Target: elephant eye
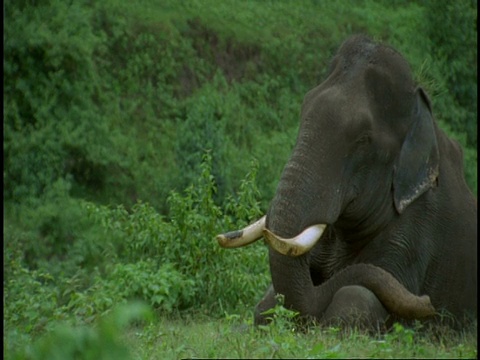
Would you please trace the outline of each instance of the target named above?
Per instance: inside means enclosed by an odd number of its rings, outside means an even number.
[[[372,138],[370,133],[365,133],[356,140],[356,144],[359,145],[367,145],[371,143],[372,142]]]

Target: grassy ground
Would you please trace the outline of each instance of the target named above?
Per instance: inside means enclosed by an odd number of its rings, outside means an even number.
[[[142,305],[130,304],[114,311],[94,325],[77,327],[62,325],[54,329],[26,348],[12,354],[7,347],[6,358],[21,359],[101,359],[130,360],[202,358],[402,358],[477,358],[477,343],[476,324],[471,328],[460,332],[438,327],[427,329],[418,324],[412,327],[405,327],[396,323],[388,333],[368,333],[355,329],[341,330],[335,327],[321,328],[313,325],[300,329],[291,322],[287,311],[282,310],[274,314],[275,320],[269,326],[253,327],[251,315],[226,315],[218,320],[199,314],[181,318],[156,317],[149,308]]]
[[[446,332],[440,337],[429,330],[425,333],[400,326],[395,327],[390,333],[383,335],[370,335],[360,331],[352,330],[347,333],[342,333],[336,328],[321,329],[311,327],[303,334],[278,324],[260,329],[256,329],[239,320],[230,321],[226,320],[214,321],[168,321],[164,320],[151,327],[130,332],[129,338],[132,343],[132,354],[135,359],[146,359],[205,358],[372,358],[477,358],[476,334],[472,332],[457,334]]]

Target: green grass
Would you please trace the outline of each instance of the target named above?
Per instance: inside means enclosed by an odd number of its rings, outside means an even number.
[[[373,358],[477,358],[476,327],[467,331],[456,333],[444,328],[424,329],[418,324],[410,329],[396,323],[388,333],[368,333],[355,329],[343,331],[334,327],[323,328],[313,325],[299,329],[284,315],[276,316],[274,322],[267,326],[253,327],[250,312],[246,311],[243,315],[229,314],[215,319],[198,313],[185,316],[155,316],[147,307],[137,303],[133,303],[115,310],[95,324],[88,327],[76,327],[61,325],[26,348],[13,354],[7,351],[7,359],[120,359],[131,360],[200,358]]]
[[[183,358],[347,358],[355,357],[370,358],[476,358],[477,354],[476,336],[472,333],[457,335],[451,334],[441,342],[431,333],[423,334],[401,327],[386,335],[370,335],[360,331],[351,331],[344,335],[335,328],[311,328],[305,333],[273,326],[262,329],[255,329],[246,322],[240,320],[232,322],[224,320],[199,322],[193,321],[169,321],[165,320],[145,331],[138,329],[130,333],[129,337],[134,339],[132,343],[132,355],[134,359]]]

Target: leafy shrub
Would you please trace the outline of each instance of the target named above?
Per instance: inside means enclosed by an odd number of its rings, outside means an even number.
[[[5,35],[6,56],[5,61],[5,165],[5,194],[7,199],[20,201],[29,196],[39,196],[53,183],[67,175],[65,171],[68,157],[67,146],[89,145],[92,150],[99,146],[98,137],[106,134],[104,124],[92,101],[98,90],[92,55],[100,40],[88,25],[89,9],[77,3],[71,6],[59,1],[53,0],[36,6],[30,6],[15,2],[6,6],[8,24]],[[94,156],[93,151],[87,155]],[[48,23],[41,19],[49,19]]]
[[[7,352],[7,358],[16,359],[35,360],[46,359],[59,360],[80,359],[132,359],[130,350],[123,340],[123,332],[127,326],[133,322],[148,321],[152,320],[152,313],[150,308],[143,303],[133,302],[121,306],[117,306],[113,312],[99,321],[95,327],[89,327],[83,326],[77,327],[73,327],[63,323],[57,324],[49,334],[44,336],[31,345],[12,354]]]
[[[38,3],[11,2],[6,6],[5,53],[5,194],[8,201],[22,202],[31,196],[38,197],[59,179],[70,183],[72,196],[106,204],[124,204],[128,209],[139,200],[148,201],[165,215],[169,209],[165,201],[172,188],[179,192],[199,176],[201,155],[207,147],[213,151],[213,173],[217,180],[217,197],[219,202],[236,189],[236,179],[241,177],[252,153],[264,153],[264,142],[297,126],[299,109],[303,95],[321,80],[333,51],[346,36],[356,32],[364,32],[398,47],[416,68],[427,62],[425,78],[436,83],[433,95],[436,112],[458,134],[466,133],[466,145],[474,149],[476,145],[476,67],[469,66],[476,59],[474,25],[476,2],[468,0],[440,6],[431,0],[421,4],[407,2],[367,2],[357,5],[314,3],[239,4],[229,1],[211,6],[191,2],[182,3],[142,1],[140,7],[113,0],[98,3],[77,2],[71,7],[58,0],[49,0]],[[274,192],[280,165],[287,159],[275,157],[260,166],[259,187],[266,199]],[[270,154],[284,153],[284,144],[271,143]],[[341,13],[343,21],[335,23],[325,20]],[[262,31],[250,27],[252,20],[262,24]],[[468,183],[474,189],[475,180]]]
[[[5,313],[6,329],[19,328],[24,333],[28,333],[41,331],[47,322],[54,318],[55,311],[57,307],[57,303],[56,290],[53,286],[53,278],[48,272],[40,271],[31,271],[23,266],[15,259],[11,259],[6,265],[10,268],[11,276],[4,285],[5,293]]]
[[[11,334],[17,329],[26,334],[39,334],[51,328],[55,320],[66,320],[75,323],[92,322],[100,316],[109,312],[116,305],[138,298],[164,314],[169,314],[188,309],[196,311],[201,309],[210,315],[221,315],[224,311],[253,306],[268,284],[266,249],[256,244],[236,252],[220,248],[214,238],[218,233],[243,226],[261,214],[255,182],[258,164],[253,163],[236,196],[230,196],[223,211],[214,201],[215,181],[211,173],[211,156],[207,152],[201,166],[202,176],[182,194],[172,192],[169,200],[170,218],[164,218],[148,203],[137,203],[129,212],[121,206],[110,207],[75,201],[68,206],[77,207],[75,211],[69,210],[61,191],[51,196],[48,205],[37,205],[36,209],[42,209],[39,215],[35,216],[35,209],[22,215],[32,215],[33,230],[37,222],[51,224],[50,217],[60,224],[55,239],[63,246],[39,243],[36,254],[41,258],[35,260],[25,257],[25,250],[44,236],[35,232],[13,235],[10,231],[6,241],[5,262],[5,312],[6,330]],[[61,244],[61,240],[71,232],[74,242]],[[54,210],[53,199],[63,199],[63,205]],[[76,226],[68,227],[67,222],[76,222],[72,216],[77,218]],[[33,238],[24,244],[26,234]]]
[[[122,265],[113,272],[126,280],[115,279],[114,283],[136,279],[135,286],[121,286],[133,292],[157,307],[169,310],[182,307],[205,306],[207,311],[219,311],[223,306],[232,307],[241,304],[250,304],[258,298],[262,283],[266,288],[266,253],[255,246],[235,253],[220,248],[214,239],[215,235],[232,228],[235,222],[240,221],[235,226],[247,225],[247,221],[260,216],[258,193],[254,184],[256,169],[255,164],[240,187],[238,198],[230,197],[226,207],[227,214],[223,214],[221,208],[212,201],[215,190],[214,178],[211,174],[211,156],[207,153],[201,165],[202,173],[197,183],[187,188],[183,196],[173,191],[169,199],[170,209],[170,222],[164,219],[149,204],[139,203],[135,205],[129,214],[122,206],[111,209],[87,203],[87,208],[92,218],[104,227],[106,234],[110,234],[114,247],[110,248],[108,257],[117,261],[125,261],[138,265]],[[153,270],[139,270],[146,266],[160,267],[175,280],[171,284],[171,296],[167,302],[159,295],[166,288],[158,289],[159,294],[152,294],[151,286],[155,286],[155,276],[151,277],[144,274]],[[148,264],[141,259],[149,259]]]
[[[159,266],[152,261],[142,261],[132,264],[118,264],[111,272],[109,276],[106,280],[108,286],[113,287],[112,292],[125,299],[140,298],[144,299],[154,307],[163,309],[169,313],[176,308],[182,309],[182,304],[191,304],[193,295],[193,280],[187,278],[174,269],[172,264],[166,263],[158,269],[155,269]]]
[[[477,52],[470,49],[477,49],[477,33],[473,30],[477,21],[477,1],[467,0],[449,3],[445,2],[440,3],[430,0],[425,2],[426,18],[428,22],[428,33],[432,43],[431,51],[437,68],[438,74],[442,74],[444,85],[443,91],[439,95],[438,105],[446,120],[455,132],[466,134],[465,145],[475,148],[477,143],[477,124],[474,120],[477,116]]]
[[[125,303],[130,300],[140,299],[157,309],[167,313],[180,309],[192,301],[193,289],[193,281],[187,278],[174,269],[172,265],[168,263],[160,266],[153,261],[140,261],[135,263],[117,263],[107,267],[103,276],[97,272],[94,278],[92,286],[83,291],[76,291],[70,292],[68,302],[64,307],[64,311],[74,314],[78,317],[87,319],[110,311],[115,304]]]

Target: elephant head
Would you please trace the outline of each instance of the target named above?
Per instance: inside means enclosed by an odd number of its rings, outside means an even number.
[[[263,236],[269,245],[269,258],[274,291],[285,295],[285,305],[305,314],[321,318],[321,284],[334,278],[341,269],[356,263],[371,263],[385,268],[405,282],[410,291],[419,292],[422,287],[417,275],[427,267],[422,263],[412,274],[400,271],[399,263],[407,263],[412,240],[402,226],[416,227],[413,210],[408,215],[410,207],[415,207],[417,212],[428,211],[426,200],[438,185],[439,163],[438,129],[433,119],[430,101],[423,89],[415,84],[408,63],[399,53],[390,47],[378,44],[363,36],[354,36],[343,43],[333,60],[326,79],[306,94],[301,110],[300,125],[295,146],[281,176],[277,189],[266,216],[243,230],[217,236],[219,243],[226,248],[247,245]],[[397,259],[393,258],[395,250],[403,241],[407,250],[399,250]]]
[[[414,85],[408,64],[397,52],[388,47],[376,46],[367,39],[355,37],[343,44],[333,62],[331,72],[325,81],[306,95],[301,112],[301,123],[296,144],[290,159],[284,169],[278,188],[267,215],[265,237],[272,247],[284,254],[299,255],[312,248],[328,225],[333,225],[350,241],[370,236],[385,227],[394,216],[395,210],[399,215],[416,199],[435,184],[438,173],[439,156],[430,103],[424,91]]]

